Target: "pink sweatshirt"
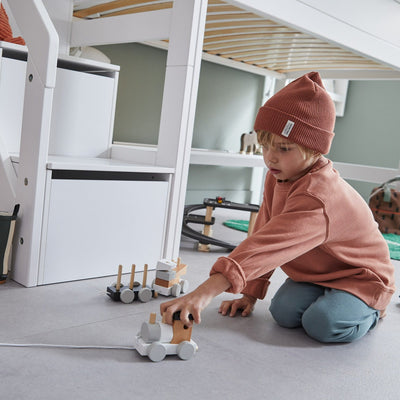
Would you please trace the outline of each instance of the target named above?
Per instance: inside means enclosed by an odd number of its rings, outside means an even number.
[[[349,292],[363,300],[368,305],[378,310],[385,310],[394,291],[394,268],[390,261],[388,247],[380,232],[368,206],[359,194],[341,178],[328,159],[321,157],[307,174],[294,182],[278,182],[271,174],[267,174],[263,200],[252,235],[235,248],[228,257],[219,257],[209,274],[222,273],[232,285],[228,292],[248,294],[261,299],[265,297],[270,278],[275,268],[280,267],[294,281],[312,283]]]

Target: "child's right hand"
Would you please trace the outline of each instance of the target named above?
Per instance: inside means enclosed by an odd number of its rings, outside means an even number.
[[[245,317],[249,315],[254,309],[254,305],[257,300],[256,298],[248,295],[243,295],[243,297],[241,298],[222,302],[218,311],[223,315],[229,315],[230,317],[234,317],[238,311],[241,311],[241,316]]]

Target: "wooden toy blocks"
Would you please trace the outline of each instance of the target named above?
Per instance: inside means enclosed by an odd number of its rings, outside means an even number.
[[[153,283],[152,288],[159,293],[165,296],[173,295],[175,297],[179,296],[182,293],[186,293],[189,288],[189,284],[187,280],[181,279],[182,275],[186,274],[187,269],[187,265],[181,263],[181,259],[179,257],[177,262],[176,262],[165,259],[159,260],[156,267],[156,278]]]
[[[119,264],[117,282],[112,285],[107,287],[107,294],[112,300],[116,301],[120,301],[126,304],[131,303],[135,300],[139,300],[142,302],[146,302],[150,301],[152,297],[157,297],[157,292],[153,289],[147,286],[146,287],[148,266],[146,263],[144,267],[143,280],[142,284],[134,280],[135,274],[135,265],[133,264],[132,266],[129,286],[125,286],[121,283],[122,271],[123,267]]]
[[[144,322],[139,333],[137,334],[135,342],[135,348],[141,356],[148,356],[151,361],[156,362],[162,361],[166,355],[176,355],[183,360],[187,360],[191,358],[198,349],[197,345],[191,338],[192,328],[184,325],[180,320],[180,311],[173,314],[173,325],[171,326],[162,322],[157,322],[155,313],[150,314],[149,322]],[[193,319],[191,315],[188,318]]]

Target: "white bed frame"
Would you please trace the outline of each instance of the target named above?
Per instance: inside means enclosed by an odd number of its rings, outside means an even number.
[[[18,175],[13,166],[11,156],[0,139],[0,206],[10,208],[16,202],[21,204],[20,220],[15,243],[13,278],[25,286],[29,286],[69,279],[67,275],[46,280],[43,276],[43,262],[47,248],[45,242],[49,209],[46,200],[49,190],[49,173],[52,169],[83,170],[160,174],[162,181],[168,184],[165,216],[159,217],[163,239],[156,242],[154,251],[158,258],[174,258],[178,256],[189,163],[195,159],[199,163],[213,164],[213,153],[199,154],[191,151],[191,146],[207,5],[206,0],[175,0],[172,9],[93,20],[72,19],[72,0],[45,0],[46,7],[41,0],[11,0],[7,4],[27,44],[29,51],[27,60],[25,98],[20,149],[18,157]],[[169,42],[158,146],[154,150],[109,144],[108,152],[96,160],[68,157],[54,158],[49,152],[53,98],[57,82],[57,59],[68,54],[70,47],[116,43],[154,41],[168,38]],[[322,77],[334,79],[400,79],[400,26],[392,14],[390,0],[353,0],[351,6],[362,10],[362,18],[349,18],[348,1],[286,0],[275,1],[257,0],[230,1],[230,3],[295,27],[392,67],[392,71],[369,72],[325,70]],[[371,182],[381,182],[398,174],[398,169],[335,163],[343,177]],[[304,72],[299,71],[279,78],[292,78]],[[269,75],[267,71],[248,68],[253,72]],[[151,214],[151,210],[138,210],[138,212]],[[71,280],[90,276],[71,276]],[[385,21],[384,28],[375,21]],[[234,62],[226,61],[227,65],[234,66]],[[236,156],[232,155],[232,162],[237,162]],[[102,270],[103,275],[110,273]]]

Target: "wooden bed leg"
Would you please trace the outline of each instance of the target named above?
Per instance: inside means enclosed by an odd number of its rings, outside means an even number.
[[[259,212],[251,212],[249,221],[248,234],[247,236],[249,237],[252,233],[254,228],[254,226],[258,213]]]
[[[211,222],[212,220],[213,207],[211,206],[207,206],[206,209],[205,222]],[[207,236],[211,236],[212,234],[211,225],[209,224],[205,224],[203,230],[203,234]],[[208,252],[210,251],[210,245],[208,244],[203,244],[199,243],[198,248],[199,251]]]

